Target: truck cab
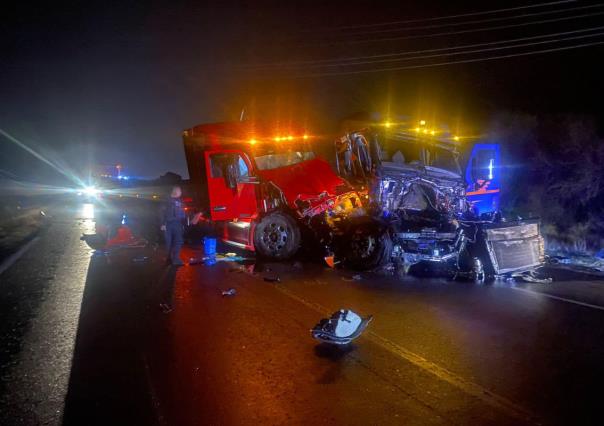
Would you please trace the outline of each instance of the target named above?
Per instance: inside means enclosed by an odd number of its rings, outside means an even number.
[[[267,258],[284,259],[293,256],[301,245],[302,230],[307,227],[319,240],[326,240],[335,229],[335,219],[341,219],[352,211],[361,207],[360,201],[351,201],[359,197],[347,185],[345,181],[335,174],[327,162],[316,157],[311,145],[312,136],[305,129],[292,126],[284,128],[268,123],[236,122],[205,124],[186,130],[183,134],[186,156],[196,204],[205,213],[205,219],[214,225],[224,242],[249,250],[255,251]]]
[[[543,264],[544,253],[538,220],[506,221],[499,211],[501,161],[499,145],[481,141],[472,146],[465,169],[459,165],[461,143],[458,137],[444,129],[428,126],[423,120],[415,124],[410,121],[387,125],[378,122],[344,123],[348,129],[357,124],[359,130],[349,131],[335,141],[337,171],[348,179],[368,188],[371,205],[370,214],[385,223],[393,243],[394,255],[403,259],[406,264],[426,263],[451,265],[453,273],[470,272],[476,276],[530,273]]]

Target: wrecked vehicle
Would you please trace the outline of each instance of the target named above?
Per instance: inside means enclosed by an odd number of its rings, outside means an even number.
[[[184,131],[183,139],[190,178],[190,191],[196,208],[203,214],[202,219],[213,228],[224,242],[245,249],[253,251],[266,258],[285,259],[292,257],[299,249],[303,238],[310,238],[323,248],[349,233],[352,217],[368,217],[359,196],[344,179],[336,175],[328,162],[315,156],[310,144],[312,137],[305,129],[279,128],[272,123],[240,122],[203,124]]]
[[[371,125],[347,133],[335,141],[336,167],[339,174],[351,182],[361,191],[365,191],[369,199],[368,213],[381,225],[364,230],[365,235],[358,239],[365,243],[354,248],[350,254],[357,264],[381,265],[391,258],[402,262],[406,268],[416,265],[440,266],[457,275],[465,275],[480,281],[502,275],[524,275],[534,277],[534,271],[544,263],[544,246],[538,219],[507,222],[499,211],[500,151],[498,145],[482,143],[473,146],[464,174],[459,163],[459,138],[442,129],[429,129],[423,120],[417,127],[402,123],[395,125]]]

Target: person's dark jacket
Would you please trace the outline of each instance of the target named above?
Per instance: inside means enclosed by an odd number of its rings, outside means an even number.
[[[183,204],[181,198],[171,198],[162,206],[160,219],[162,225],[166,225],[170,223],[183,222],[186,216]]]

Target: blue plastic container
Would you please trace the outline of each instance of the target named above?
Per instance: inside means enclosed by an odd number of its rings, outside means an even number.
[[[206,258],[205,263],[209,265],[212,265],[216,263],[216,246],[217,242],[216,238],[204,237],[203,243],[204,245],[204,254]]]

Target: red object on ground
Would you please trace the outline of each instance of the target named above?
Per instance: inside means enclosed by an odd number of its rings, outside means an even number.
[[[108,240],[106,244],[106,248],[110,248],[115,246],[119,246],[128,245],[136,242],[137,240],[133,235],[129,227],[122,225],[117,231],[116,236]]]

